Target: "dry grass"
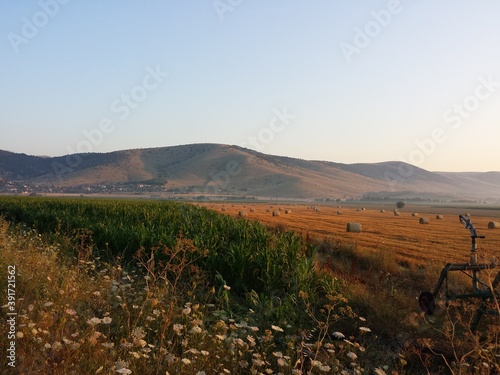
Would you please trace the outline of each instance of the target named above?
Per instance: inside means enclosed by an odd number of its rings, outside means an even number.
[[[18,231],[7,231],[7,225],[0,217],[0,278],[6,280],[7,265],[16,265],[16,309],[18,313],[16,329],[16,368],[11,370],[3,362],[0,372],[24,374],[184,374],[188,375],[225,374],[344,374],[373,372],[384,374],[382,367],[398,370],[404,366],[392,357],[376,356],[376,361],[366,361],[366,345],[370,342],[369,322],[361,321],[355,336],[346,337],[338,331],[330,338],[332,323],[340,319],[358,320],[349,308],[338,309],[347,302],[337,293],[327,294],[327,303],[317,316],[311,307],[308,293],[302,291],[298,298],[317,325],[313,331],[291,326],[285,322],[275,323],[258,319],[254,310],[234,314],[230,309],[231,287],[225,284],[219,288],[207,285],[202,273],[190,260],[198,251],[190,241],[180,238],[175,247],[161,249],[171,261],[157,263],[151,253],[138,252],[139,269],[124,270],[119,264],[106,264],[83,249],[78,259],[67,259],[67,251],[58,245],[50,245],[39,234],[25,228]],[[7,327],[3,323],[0,327],[0,350],[5,354],[7,347]],[[7,306],[3,305],[0,313],[3,320]]]
[[[313,206],[293,205],[293,215],[274,217],[265,212],[270,204],[255,204],[255,211],[247,218],[257,220],[273,227],[292,229],[320,244],[318,252],[318,263],[345,283],[350,306],[359,314],[370,317],[371,326],[383,339],[391,350],[399,350],[414,362],[421,362],[423,367],[419,371],[433,373],[470,374],[492,374],[500,370],[500,357],[498,317],[484,317],[479,332],[471,332],[470,325],[476,306],[471,300],[464,304],[453,303],[448,307],[440,299],[438,314],[427,320],[418,310],[416,297],[423,290],[433,288],[444,265],[449,262],[458,263],[468,263],[470,253],[470,234],[459,221],[458,216],[461,212],[448,210],[444,219],[431,221],[429,225],[419,225],[419,218],[405,211],[398,217],[376,209],[358,210],[354,207],[342,207],[343,215],[337,215],[337,207],[321,206],[319,212]],[[488,230],[487,225],[491,217],[473,216],[472,220],[479,234],[488,236],[480,244],[480,261],[495,261],[500,257],[500,232]],[[450,278],[449,288],[459,290],[470,285],[470,280],[461,273]],[[364,228],[362,233],[346,233],[346,222],[360,222]],[[234,216],[239,204],[227,206],[227,214]],[[485,275],[484,280],[492,280],[495,275]],[[498,304],[492,310],[500,312]],[[208,208],[218,207],[209,203]]]
[[[125,270],[118,264],[105,264],[83,248],[78,259],[68,259],[63,245],[50,245],[39,235],[31,231],[8,232],[6,223],[0,219],[0,278],[5,281],[7,264],[16,264],[18,270],[16,291],[19,316],[17,343],[18,373],[35,374],[213,374],[228,373],[337,374],[411,374],[417,367],[415,360],[424,363],[417,372],[464,374],[491,374],[499,370],[498,325],[482,337],[467,331],[469,316],[463,306],[451,309],[442,308],[430,321],[417,312],[415,299],[406,291],[425,286],[429,275],[437,276],[446,256],[468,255],[468,235],[457,219],[455,225],[447,219],[422,227],[410,212],[397,217],[374,210],[358,211],[354,208],[343,208],[344,216],[336,216],[337,208],[321,207],[320,211],[300,206],[283,206],[294,213],[277,217],[266,211],[269,205],[254,205],[248,215],[280,230],[285,227],[293,228],[312,238],[326,239],[318,252],[318,272],[333,272],[336,277],[330,279],[332,293],[327,294],[327,302],[319,312],[313,310],[307,290],[299,292],[296,299],[317,325],[313,330],[258,318],[259,309],[266,306],[259,295],[248,296],[256,303],[254,310],[235,312],[230,307],[233,297],[230,285],[209,286],[202,272],[190,262],[191,255],[199,253],[191,241],[179,238],[176,246],[160,249],[172,260],[161,265],[147,253],[139,253],[139,269]],[[447,247],[446,236],[438,237],[442,231],[457,236],[450,242],[464,250],[451,254],[418,252],[424,244],[439,237]],[[346,221],[362,222],[364,233],[354,234],[345,232]],[[226,204],[227,213],[237,216],[243,205]],[[414,239],[413,253],[401,248],[404,239]],[[474,217],[473,221],[478,229],[489,219]],[[5,325],[1,325],[0,336],[5,337]],[[347,290],[346,298],[335,290]],[[4,351],[6,340],[1,340],[0,350]]]
[[[299,205],[283,206],[287,209],[293,209],[293,215],[272,216],[265,210],[272,205],[266,204],[255,204],[253,212],[249,213],[248,218],[257,220],[272,227],[279,225],[296,231],[311,238],[316,238],[321,240],[326,238],[355,243],[358,249],[369,252],[380,250],[391,252],[397,257],[398,261],[420,266],[424,266],[432,262],[437,262],[443,265],[448,262],[458,263],[469,261],[470,239],[470,234],[459,221],[458,216],[461,212],[458,208],[453,215],[450,211],[443,220],[433,220],[427,225],[419,225],[419,218],[411,215],[411,208],[406,212],[401,211],[401,216],[397,217],[391,214],[380,212],[380,209],[369,209],[357,211],[355,207],[342,207],[343,215],[337,215],[338,207],[322,205],[320,211],[316,211],[313,206]],[[471,219],[479,234],[486,235],[486,239],[480,241],[480,253],[486,261],[500,258],[500,231],[487,230],[488,222],[492,221],[492,217],[473,216]],[[346,226],[348,222],[356,222],[362,224],[363,233],[346,233]],[[226,214],[237,216],[242,204],[226,205]],[[220,211],[221,205],[207,203],[206,207]],[[274,205],[271,210],[276,210],[278,206]]]

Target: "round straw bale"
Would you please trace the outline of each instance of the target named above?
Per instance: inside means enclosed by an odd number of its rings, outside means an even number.
[[[271,212],[271,211],[268,207],[266,210],[267,213]]]
[[[226,208],[225,207],[221,207],[221,211],[226,211]]]
[[[285,212],[285,214],[290,214],[293,212],[289,209],[286,209]]]
[[[278,211],[273,211],[272,216],[280,216],[280,212]]]
[[[337,211],[337,215],[342,215],[342,211]]]
[[[398,211],[394,211],[394,216],[400,216],[400,212]]]
[[[279,211],[282,211],[283,209],[283,207],[279,207]]]
[[[430,222],[430,220],[428,218],[422,217],[419,219],[419,223],[422,224],[429,224]]]
[[[381,213],[385,213],[386,211],[383,209],[380,210]]]
[[[347,225],[346,231],[349,232],[355,233],[359,233],[362,231],[362,227],[360,223],[348,222]]]
[[[437,216],[436,214],[436,219],[440,220],[445,218],[444,217],[444,216],[440,214],[438,214]]]
[[[316,212],[320,212],[320,208],[319,207],[315,207],[315,210]]]
[[[240,210],[238,214],[243,217],[244,216],[248,216],[248,214],[246,210]]]
[[[488,223],[488,229],[500,229],[500,223],[498,222],[496,222],[492,221]]]
[[[414,212],[412,214],[413,217],[417,217],[420,215],[418,213]]]
[[[254,208],[250,208],[250,212],[255,212],[255,209]]]

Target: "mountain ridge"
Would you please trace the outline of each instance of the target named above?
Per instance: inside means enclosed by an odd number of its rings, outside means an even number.
[[[225,195],[235,195],[298,198],[309,198],[328,197],[338,199],[358,198],[367,195],[379,198],[390,196],[439,196],[460,199],[500,199],[500,172],[432,172],[403,162],[391,161],[375,163],[359,163],[349,164],[326,161],[303,159],[265,154],[238,146],[210,143],[200,143],[156,148],[132,149],[103,153],[71,154],[57,157],[33,156],[0,150],[0,180],[14,182],[69,188],[78,186],[139,184],[144,183],[160,186],[163,191],[174,193],[197,193],[208,196]]]

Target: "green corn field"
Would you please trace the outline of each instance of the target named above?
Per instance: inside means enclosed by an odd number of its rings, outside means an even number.
[[[206,255],[197,263],[201,268],[208,272],[213,282],[219,281],[231,286],[234,293],[242,296],[252,291],[263,298],[277,299],[296,298],[299,290],[320,288],[321,280],[315,277],[312,260],[313,247],[292,232],[268,229],[258,222],[232,218],[201,207],[175,202],[64,198],[12,197],[1,197],[0,202],[0,212],[9,222],[23,224],[43,234],[56,237],[70,234],[75,242],[75,248],[82,244],[92,248],[93,254],[107,260],[118,257],[132,264],[139,249],[148,252],[161,246],[173,247],[181,237],[192,241],[198,250]],[[160,252],[155,257],[161,261],[162,256]]]

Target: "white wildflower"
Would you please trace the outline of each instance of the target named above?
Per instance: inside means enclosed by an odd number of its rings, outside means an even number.
[[[277,362],[280,367],[286,366],[287,364],[286,360],[283,358],[278,358]]]
[[[284,331],[281,327],[273,325],[271,325],[271,328],[276,331],[280,332],[284,332]]]
[[[98,317],[94,317],[92,318],[88,320],[87,319],[87,324],[91,325],[89,326],[94,326],[100,323],[101,323],[101,319],[97,318]]]
[[[200,327],[196,326],[194,326],[190,331],[191,334],[198,334],[202,332],[202,329]]]
[[[332,335],[334,338],[339,339],[344,339],[345,337],[346,336],[342,333],[337,331],[335,332],[333,332]]]
[[[120,360],[115,363],[115,371],[121,374],[130,374],[133,372],[127,368],[129,365],[129,363],[125,361]]]
[[[349,352],[346,354],[351,360],[355,360],[357,359],[357,355],[353,352]]]
[[[117,369],[116,372],[118,373],[127,375],[132,373],[133,372],[129,369],[125,368],[119,368],[121,369]]]
[[[319,367],[323,365],[324,364],[320,361],[316,360],[312,360],[311,363],[313,367]]]
[[[174,324],[173,327],[174,332],[178,335],[179,335],[183,334],[181,332],[184,328],[185,327],[181,324]]]
[[[263,360],[259,359],[253,359],[252,362],[257,366],[262,366],[266,363]]]

